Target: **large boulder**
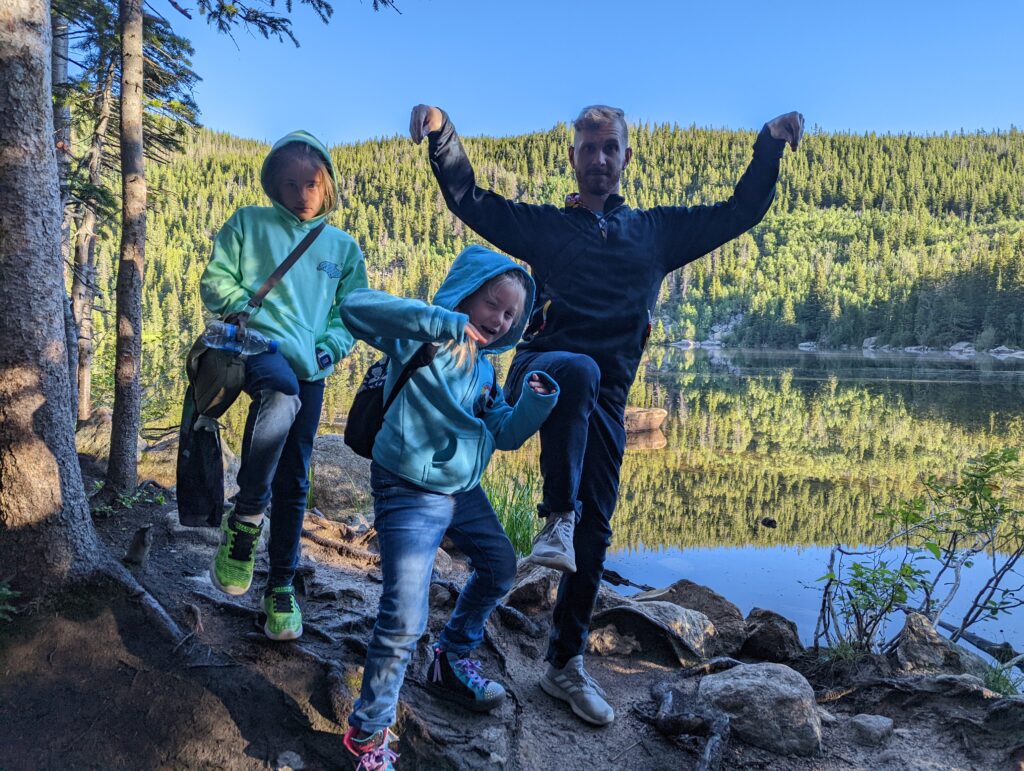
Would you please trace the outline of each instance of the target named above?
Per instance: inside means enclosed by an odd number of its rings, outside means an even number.
[[[895,662],[901,671],[915,674],[936,673],[970,674],[984,680],[988,669],[987,664],[978,656],[957,645],[941,635],[923,614],[911,612],[906,614],[905,624],[899,635],[899,640],[894,653]]]
[[[369,478],[370,461],[355,454],[345,443],[342,434],[325,434],[316,437],[312,457],[311,507],[318,509],[327,517],[341,521],[346,521],[372,507]]]
[[[765,663],[737,666],[723,672],[704,677],[699,684],[696,697],[698,708],[705,713],[716,710],[729,715],[732,732],[745,742],[777,754],[811,756],[821,749],[822,730],[813,690],[804,676],[781,664]]]
[[[667,410],[660,408],[627,407],[624,416],[624,425],[627,433],[654,431],[660,429],[667,416]]]
[[[754,608],[746,618],[746,639],[740,651],[741,655],[760,660],[780,663],[794,660],[803,654],[805,648],[800,641],[796,624],[780,615],[769,610]]]
[[[697,611],[705,615],[713,624],[716,632],[710,654],[731,656],[737,653],[746,639],[746,623],[739,608],[711,589],[683,578],[664,589],[657,589],[634,595],[633,599],[642,602],[654,600],[671,602],[682,607]]]
[[[559,571],[529,563],[521,559],[518,564],[516,577],[512,587],[504,602],[511,607],[524,613],[532,614],[548,610],[553,607],[562,575]]]
[[[699,663],[706,658],[713,642],[715,633],[714,626],[704,614],[668,602],[658,601],[636,602],[627,600],[621,604],[593,614],[591,627],[598,631],[610,625],[614,626],[615,632],[624,639],[631,638],[647,658],[687,666]]]

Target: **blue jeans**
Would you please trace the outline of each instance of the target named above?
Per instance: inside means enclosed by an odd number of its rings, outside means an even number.
[[[308,479],[309,465],[323,402],[324,381],[299,381],[288,362],[279,352],[255,355],[247,358],[243,390],[252,398],[244,430],[240,465],[237,480],[240,489],[234,500],[236,515],[250,516],[262,513],[270,503],[270,525],[268,549],[270,569],[268,586],[288,585],[292,582],[299,557],[301,532],[309,485]]]
[[[519,394],[525,374],[533,370],[546,371],[560,386],[560,399],[540,430],[541,454],[540,463],[543,480],[543,500],[539,507],[540,516],[545,517],[552,512],[576,511],[574,548],[577,571],[562,576],[553,612],[552,626],[546,660],[557,668],[563,667],[569,659],[585,651],[591,617],[602,578],[606,551],[611,542],[611,519],[617,503],[620,470],[625,447],[624,404],[609,396],[609,391],[602,388],[600,368],[588,355],[565,352],[520,352],[513,359],[504,390],[510,397]]]
[[[469,559],[474,571],[460,594],[455,608],[437,643],[440,647],[463,658],[482,642],[485,624],[494,608],[511,587],[516,573],[516,554],[480,485],[466,492],[449,495],[428,491],[398,477],[374,461],[371,466],[371,483],[383,581],[377,620],[369,643],[360,695],[354,705],[349,724],[370,734],[394,724],[399,691],[413,651],[427,624],[430,580],[437,550],[445,532]]]

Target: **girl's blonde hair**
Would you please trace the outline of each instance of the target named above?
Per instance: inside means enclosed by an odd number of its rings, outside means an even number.
[[[473,297],[481,292],[493,293],[503,286],[515,286],[522,290],[522,301],[511,326],[515,327],[521,322],[525,309],[525,299],[531,288],[529,278],[523,270],[517,269],[512,269],[490,279],[461,301],[455,310],[459,310]],[[473,368],[477,355],[477,345],[475,341],[467,339],[464,343],[458,344],[454,341],[450,341],[445,345],[446,350],[451,351],[457,367]]]
[[[321,209],[316,216],[321,216],[333,210],[337,200],[337,191],[326,161],[322,154],[309,144],[299,141],[293,141],[284,145],[271,155],[267,167],[267,176],[276,195],[279,182],[278,177],[283,166],[288,163],[294,161],[305,164],[316,170],[317,181],[324,194],[324,200]]]

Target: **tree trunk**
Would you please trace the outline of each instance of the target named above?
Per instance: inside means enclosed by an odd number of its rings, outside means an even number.
[[[62,308],[65,299],[60,258],[61,211],[56,158],[52,138],[50,17],[48,0],[5,0],[0,6],[0,135],[0,341],[0,506],[0,563],[4,579],[13,570],[13,587],[35,594],[94,571],[103,555],[94,534],[75,451],[72,417],[68,402],[69,380]],[[26,180],[31,180],[31,195],[25,195]]]
[[[69,31],[67,18],[54,14],[51,19],[52,27],[51,65],[53,94],[53,139],[56,150],[62,219],[61,230],[61,254],[66,286],[70,259],[71,210],[69,204],[70,198],[71,150],[71,114],[66,91],[68,80]],[[78,367],[77,328],[74,321],[69,302],[64,302],[64,315],[69,371],[76,372]],[[77,414],[77,383],[72,378],[69,383],[72,414]]]
[[[141,415],[141,391],[139,378],[141,366],[142,294],[146,229],[146,185],[144,173],[143,134],[143,23],[142,0],[119,0],[122,55],[120,108],[120,134],[122,190],[122,230],[116,290],[116,343],[115,382],[110,455],[106,480],[112,491],[133,491],[137,484],[138,439]]]
[[[95,276],[95,246],[97,238],[97,214],[95,208],[86,203],[75,237],[75,267],[72,285],[72,313],[78,328],[78,367],[77,371],[78,397],[78,421],[88,420],[92,413],[91,394],[91,369],[94,351],[92,313],[96,293]],[[104,81],[96,96],[96,119],[88,153],[89,184],[97,189],[102,183],[102,166],[105,149],[105,142],[112,106],[115,64],[113,60],[107,63]]]

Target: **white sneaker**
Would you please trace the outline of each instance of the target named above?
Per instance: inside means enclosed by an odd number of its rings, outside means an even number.
[[[550,695],[568,703],[575,714],[585,721],[595,725],[607,725],[614,721],[614,711],[607,701],[605,692],[584,669],[582,655],[577,655],[568,661],[562,670],[549,666],[539,683],[542,689]]]
[[[534,537],[532,551],[525,561],[565,572],[576,573],[576,567],[573,540],[575,524],[575,512],[549,513],[544,528]]]

